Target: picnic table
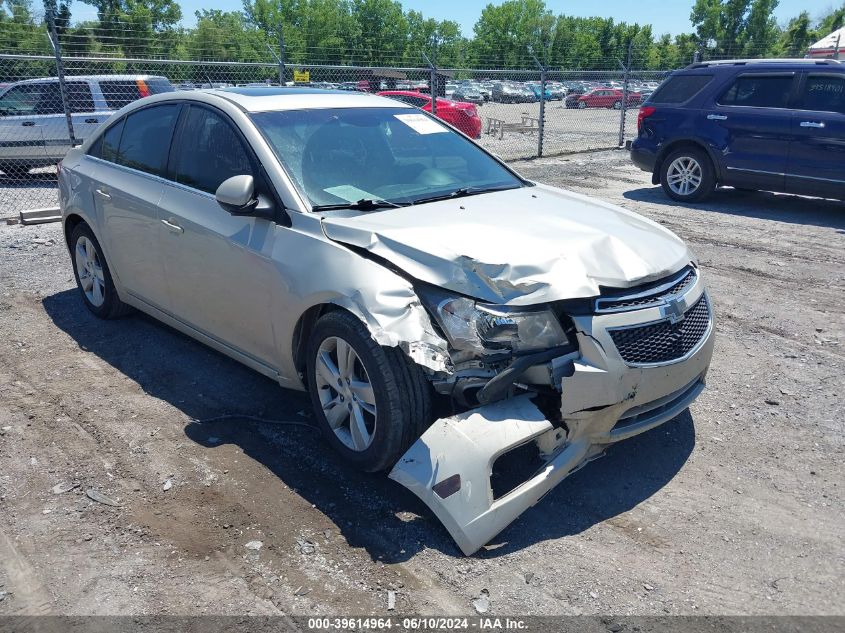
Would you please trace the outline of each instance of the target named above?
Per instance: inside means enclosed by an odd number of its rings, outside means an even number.
[[[517,131],[523,134],[533,134],[539,132],[539,118],[523,115],[520,123],[512,122],[507,122],[501,119],[494,117],[486,117],[487,121],[486,134],[496,136],[497,134],[501,140],[506,130]]]

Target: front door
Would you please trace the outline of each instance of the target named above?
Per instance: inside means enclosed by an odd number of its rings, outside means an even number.
[[[790,148],[787,172],[787,189],[792,192],[818,196],[845,199],[845,74],[814,72],[806,75],[802,83],[798,105],[792,116],[793,140]]]
[[[171,170],[175,181],[166,185],[160,204],[164,229],[162,240],[162,254],[169,290],[171,311],[173,315],[205,334],[270,367],[277,365],[271,310],[279,282],[272,257],[278,226],[267,219],[229,214],[217,203],[213,193],[223,181],[235,175],[252,174],[258,183],[257,163],[231,121],[222,113],[207,107],[192,104],[180,127],[171,160]]]
[[[0,164],[0,170],[9,170],[8,177],[21,176],[19,169],[29,165],[38,166],[46,164],[47,160],[42,132],[45,117],[40,112],[49,104],[49,82],[13,85],[0,98]]]

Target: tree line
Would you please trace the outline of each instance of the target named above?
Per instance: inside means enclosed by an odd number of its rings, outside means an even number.
[[[442,67],[487,68],[534,68],[537,60],[553,69],[614,69],[630,55],[634,69],[670,69],[689,64],[697,54],[704,58],[779,56],[802,57],[812,42],[845,25],[845,4],[816,17],[805,11],[780,25],[772,15],[779,0],[695,0],[691,8],[689,32],[676,35],[654,33],[650,24],[618,22],[611,18],[557,15],[541,0],[510,0],[484,6],[471,34],[464,34],[456,21],[431,19],[414,10],[406,10],[396,0],[244,0],[242,11],[203,10],[196,12],[196,24],[189,28],[181,26],[183,15],[177,0],[83,0],[96,10],[96,20],[74,20],[68,0],[45,0],[35,7],[32,0],[0,0],[0,53],[52,53],[43,17],[52,13],[65,56],[102,55],[119,57],[230,61],[273,61],[283,45],[287,63],[425,66],[428,60]]]

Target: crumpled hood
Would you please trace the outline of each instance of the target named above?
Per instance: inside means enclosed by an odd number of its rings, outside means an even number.
[[[593,198],[541,185],[342,218],[324,217],[323,228],[329,239],[365,249],[395,265],[413,278],[496,304],[526,305],[599,295],[599,286],[627,287],[672,274],[694,258],[679,237],[646,218]]]

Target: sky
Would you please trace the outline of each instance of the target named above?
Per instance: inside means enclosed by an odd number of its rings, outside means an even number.
[[[600,2],[580,0],[546,0],[547,7],[556,14],[562,13],[587,17],[591,16],[612,17],[617,21],[634,22],[653,25],[653,32],[657,35],[665,33],[676,34],[691,31],[689,16],[693,0],[604,0]],[[421,12],[425,16],[440,20],[449,19],[459,23],[465,36],[472,37],[473,27],[482,10],[491,0],[400,0],[405,10],[413,9]],[[781,0],[775,15],[779,22],[785,23],[803,10],[808,10],[813,18],[825,13],[827,9],[839,5],[831,0]],[[195,23],[194,12],[201,9],[241,10],[242,0],[181,0],[184,26],[191,26]],[[77,1],[72,5],[72,14],[75,20],[90,19],[96,16],[95,8]]]

